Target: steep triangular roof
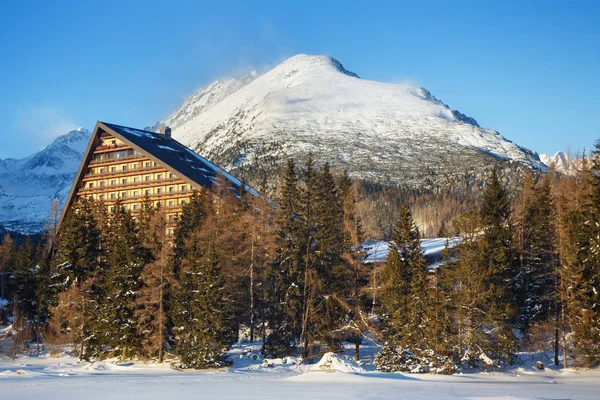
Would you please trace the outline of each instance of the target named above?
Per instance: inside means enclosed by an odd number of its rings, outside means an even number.
[[[63,209],[60,220],[61,223],[68,208],[73,201],[76,193],[82,183],[85,168],[91,160],[94,148],[100,143],[100,137],[102,133],[106,133],[122,141],[195,187],[212,187],[218,175],[222,175],[229,184],[229,189],[237,193],[242,185],[241,181],[172,138],[162,134],[147,131],[98,121],[92,135]],[[244,184],[246,191],[258,196],[257,191]]]

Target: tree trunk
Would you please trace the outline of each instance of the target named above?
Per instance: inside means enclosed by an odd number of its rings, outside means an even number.
[[[161,259],[160,283],[159,302],[159,328],[158,326],[159,337],[158,362],[162,364],[164,357],[164,347],[165,343],[164,324],[164,305],[163,307],[164,299],[164,263]]]
[[[250,275],[250,289],[249,287],[250,293],[250,341],[252,342],[254,341],[255,319],[255,310],[254,287],[254,238],[252,239],[251,252]]]

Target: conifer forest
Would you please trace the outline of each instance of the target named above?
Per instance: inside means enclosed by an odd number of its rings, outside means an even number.
[[[165,215],[146,198],[136,218],[118,206],[111,214],[103,204],[81,199],[66,215],[59,227],[58,203],[53,206],[43,238],[4,237],[0,249],[0,326],[12,323],[14,334],[2,349],[12,358],[36,344],[50,351],[67,346],[81,360],[100,360],[111,357],[159,362],[170,358],[179,369],[225,367],[230,361],[223,354],[233,344],[242,340],[261,343],[264,357],[298,356],[308,363],[327,352],[340,352],[342,342],[352,342],[357,360],[365,342],[381,346],[375,361],[378,371],[403,371],[412,366],[427,365],[428,371],[451,374],[459,367],[511,364],[518,352],[546,351],[553,355],[550,362],[562,366],[597,366],[600,362],[600,140],[589,157],[581,157],[576,175],[522,170],[517,181],[507,182],[492,166],[478,192],[413,193],[399,188],[374,188],[326,165],[315,165],[310,156],[300,164],[289,159],[282,167],[277,190],[271,197],[230,190],[223,178],[210,189],[196,190],[178,218],[173,236],[167,233]],[[425,260],[420,242],[423,237],[460,237],[458,245],[444,249],[444,262],[432,269]],[[390,251],[385,264],[364,264],[363,241],[389,239]],[[381,196],[385,192],[388,200],[386,209]]]

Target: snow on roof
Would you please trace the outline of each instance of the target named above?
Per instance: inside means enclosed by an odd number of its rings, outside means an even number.
[[[195,182],[198,186],[205,187],[212,187],[219,173],[231,184],[231,189],[239,192],[241,181],[193,151],[175,140],[162,134],[136,129],[108,123],[102,123],[124,138],[153,156],[161,162],[169,166]],[[246,184],[245,189],[253,195],[259,194],[253,189]]]

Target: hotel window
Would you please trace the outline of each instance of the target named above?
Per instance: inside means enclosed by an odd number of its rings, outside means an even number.
[[[162,174],[158,174],[157,176],[157,180],[161,180],[162,178]]]
[[[155,161],[153,164],[154,167],[157,167],[157,163]]]
[[[174,191],[174,187],[170,186],[172,187],[169,187],[169,193],[173,193]]]
[[[174,174],[172,173],[170,173],[169,176],[170,179],[173,179],[174,178]]]
[[[123,171],[127,171],[127,165],[124,165],[122,168]]]
[[[146,168],[150,168],[151,166],[151,162],[146,162],[145,165]]]
[[[168,222],[174,222],[174,215],[169,215],[168,218]]]
[[[150,182],[150,176],[145,176],[145,180],[146,182]]]
[[[169,200],[168,205],[170,206],[168,207],[173,207],[174,205],[174,200]]]
[[[90,182],[88,186],[88,188],[93,188],[94,185],[93,182]]]
[[[104,173],[104,168],[100,168],[99,172],[100,174]]]
[[[180,205],[185,205],[186,203],[186,199],[182,199],[180,203],[182,204]]]
[[[116,184],[116,180],[111,180],[111,186],[115,186]]]
[[[169,229],[168,231],[168,235],[171,236],[175,235],[174,234],[174,229]]]
[[[105,185],[105,182],[100,182],[100,186],[102,189]]]
[[[116,172],[116,167],[112,166],[114,167],[111,167],[111,172]]]
[[[111,199],[115,199],[116,198],[116,194],[115,193],[111,193]]]
[[[99,197],[100,200],[104,200],[104,194],[101,194]]]
[[[122,180],[122,184],[127,184],[127,179],[125,178],[123,179]]]
[[[93,197],[91,194],[89,197],[88,195],[88,200],[93,201]]]
[[[181,191],[184,192],[186,191],[186,185],[182,185],[181,187]]]
[[[156,194],[161,194],[162,192],[162,188],[156,188]]]
[[[113,206],[110,207],[110,212],[113,213],[115,212],[115,207]]]
[[[137,197],[138,195],[138,191],[133,191],[133,197]]]
[[[121,194],[121,198],[126,198],[127,197],[127,193],[126,192],[122,192]]]
[[[150,195],[150,190],[148,189],[145,190],[145,195]]]
[[[138,183],[139,179],[138,177],[134,177],[133,181],[134,183]]]
[[[135,211],[139,210],[138,209],[138,204],[133,204],[132,209]]]

